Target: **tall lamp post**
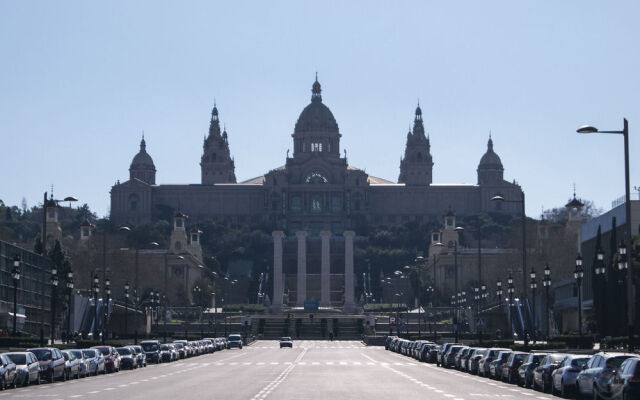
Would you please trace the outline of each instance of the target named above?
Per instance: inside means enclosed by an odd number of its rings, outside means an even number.
[[[579,336],[582,337],[582,293],[581,286],[584,273],[582,265],[582,258],[579,254],[575,259],[576,266],[574,272],[574,278],[575,278],[578,290],[578,316]]]
[[[537,335],[538,329],[537,329],[536,306],[536,291],[537,287],[536,274],[535,270],[532,267],[530,274],[530,286],[532,294],[532,317],[533,335],[534,343],[537,339]]]
[[[13,267],[11,272],[13,283],[13,325],[13,336],[17,335],[17,289],[20,278],[21,272],[21,267],[20,269],[21,259],[17,254],[13,259]]]
[[[604,330],[603,315],[602,311],[605,309],[603,308],[604,302],[606,279],[606,268],[604,262],[604,253],[601,247],[598,247],[596,251],[596,264],[594,270],[596,278],[597,288],[597,301],[595,305],[596,311],[596,318],[598,325],[600,336],[604,336],[603,334]]]
[[[526,272],[527,268],[526,261],[526,224],[525,201],[525,194],[522,190],[522,200],[507,200],[501,196],[495,196],[490,199],[493,201],[507,203],[521,203],[522,225],[522,278],[523,276],[522,285],[522,296],[526,298],[527,289],[527,285]]]
[[[55,265],[51,268],[51,325],[50,323],[51,344],[53,347],[55,338],[55,321],[56,307],[55,309],[56,303],[56,289],[59,282]]]
[[[138,338],[138,320],[137,322],[138,314],[138,308],[140,304],[140,297],[138,292],[137,287],[134,287],[134,340],[134,344],[138,345],[137,344]]]
[[[96,339],[95,337],[98,331],[98,297],[100,289],[99,280],[97,273],[94,276],[93,281],[94,303],[94,320],[93,333],[93,337],[94,341]]]
[[[71,337],[71,332],[72,328],[71,323],[71,318],[73,306],[72,302],[73,298],[73,290],[74,286],[73,277],[73,272],[69,271],[67,274],[66,286],[68,290],[68,301],[67,324],[67,343]]]
[[[621,242],[619,249],[619,254],[620,256],[618,262],[618,269],[620,272],[620,279],[622,283],[622,276],[625,270],[629,270],[628,266],[627,255],[627,248],[624,242]],[[632,306],[629,302],[626,307],[628,311]],[[622,293],[624,293],[625,287],[622,288]],[[629,338],[629,342],[631,343],[632,338]],[[629,290],[628,286],[625,290]],[[624,304],[624,300],[622,303]]]
[[[475,288],[474,286],[474,298],[476,305],[476,331],[478,338],[478,339],[481,343],[480,325],[478,322],[479,322],[480,310],[480,298],[481,300],[480,288],[476,286]]]
[[[511,338],[513,338],[514,334],[513,325],[512,308],[514,303],[513,301],[515,290],[513,283],[513,281],[512,274],[510,273],[507,281],[508,283],[507,292],[509,300],[508,301],[509,326],[510,339]]]
[[[577,129],[577,133],[584,134],[596,133],[617,134],[623,135],[624,143],[625,180],[625,219],[626,223],[625,238],[626,245],[632,246],[631,219],[630,173],[629,160],[629,142],[628,138],[629,134],[628,120],[623,118],[623,131],[602,131],[592,126],[584,125]],[[635,307],[635,303],[633,285],[633,268],[627,268],[627,275],[627,312],[628,336],[629,352],[633,351],[633,342]]]
[[[159,328],[160,310],[160,295],[159,291],[156,291],[155,296],[156,294],[156,331],[159,332]]]
[[[125,338],[128,333],[128,308],[129,292],[130,286],[128,281],[127,281],[124,286],[125,304],[125,319],[124,328]]]
[[[103,343],[104,345],[105,337],[108,336],[109,330],[109,316],[110,296],[111,292],[110,285],[110,281],[108,277],[105,280],[105,287],[106,305],[104,314],[105,316],[105,321],[103,325],[102,345]]]
[[[502,301],[503,292],[502,287],[502,282],[499,278],[496,282],[496,296],[498,300],[499,310],[500,314],[502,311],[503,306]]]
[[[551,269],[547,263],[545,266],[544,272],[543,285],[545,289],[546,326],[546,334],[547,340],[549,340],[550,334],[550,316],[549,295],[549,291],[551,284]]]

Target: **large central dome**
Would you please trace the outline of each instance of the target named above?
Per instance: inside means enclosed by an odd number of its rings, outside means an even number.
[[[294,133],[317,133],[324,132],[337,133],[339,132],[338,125],[332,113],[328,107],[322,103],[321,91],[321,87],[316,76],[316,80],[313,85],[311,102],[301,113],[296,123]]]

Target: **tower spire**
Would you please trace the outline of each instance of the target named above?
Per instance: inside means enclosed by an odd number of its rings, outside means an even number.
[[[312,94],[311,101],[314,102],[322,102],[321,91],[321,86],[318,80],[317,73],[316,71],[316,78],[314,84],[313,82],[312,90]]]

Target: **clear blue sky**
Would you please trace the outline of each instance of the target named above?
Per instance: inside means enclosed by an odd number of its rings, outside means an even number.
[[[115,1],[103,2],[3,1],[0,5],[0,132],[3,152],[0,158],[0,199],[17,206],[25,196],[29,207],[41,201],[42,193],[54,183],[56,196],[74,195],[101,215],[108,213],[110,188],[118,179],[124,182],[144,129],[148,150],[157,166],[157,183],[200,183],[199,161],[214,99],[228,131],[238,180],[251,178],[283,164],[296,119],[308,101],[316,70],[323,87],[323,98],[337,119],[350,163],[373,175],[395,180],[418,97],[432,145],[435,183],[476,183],[476,167],[485,149],[490,129],[508,181],[515,179],[527,193],[527,215],[537,217],[544,208],[565,204],[576,183],[578,196],[595,201],[596,205],[608,210],[611,200],[624,194],[622,137],[607,135],[578,136],[574,129],[587,122],[603,129],[621,129],[623,116],[631,122],[632,186],[639,186],[640,85],[640,2],[634,1],[471,1],[334,1],[312,2]]]

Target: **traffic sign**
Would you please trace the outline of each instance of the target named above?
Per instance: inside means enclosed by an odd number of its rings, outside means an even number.
[[[476,325],[481,328],[485,327],[486,323],[486,322],[485,318],[479,317],[477,318],[476,319]]]

